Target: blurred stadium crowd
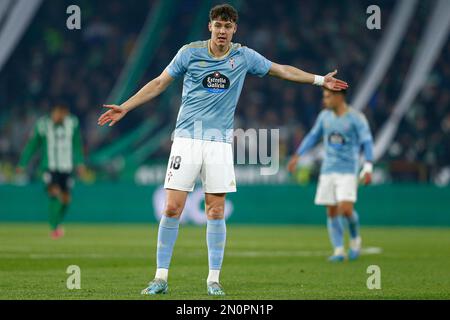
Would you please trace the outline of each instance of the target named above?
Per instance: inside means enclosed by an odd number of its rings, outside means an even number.
[[[50,6],[44,2],[19,45],[0,74],[0,183],[12,179],[14,167],[37,117],[47,112],[55,101],[64,101],[81,120],[86,158],[95,150],[109,143],[144,119],[159,114],[160,121],[174,125],[181,95],[181,82],[172,99],[169,110],[157,109],[159,98],[130,113],[130,119],[119,124],[116,129],[104,131],[97,126],[97,118],[113,87],[136,41],[154,2],[133,0],[91,1],[52,1]],[[318,74],[324,74],[336,68],[339,76],[350,83],[349,100],[361,79],[383,34],[383,30],[367,30],[365,10],[371,1],[293,1],[252,0],[241,2],[237,33],[234,40],[256,50],[271,60],[296,66]],[[431,182],[450,163],[450,69],[450,44],[448,40],[427,83],[403,120],[392,145],[378,164],[387,172],[387,180]],[[302,86],[268,78],[261,79],[248,76],[237,108],[235,128],[280,128],[281,142],[280,150],[281,164],[294,151],[314,121],[321,108],[321,91],[310,86]],[[431,7],[431,1],[419,2],[418,9],[387,75],[364,111],[369,120],[374,136],[391,112],[402,86]],[[170,23],[162,31],[163,41],[139,86],[143,85],[162,71],[186,40],[188,31],[201,0],[182,1]],[[77,2],[82,10],[83,22],[81,31],[67,31],[65,8],[73,2]],[[170,148],[169,137],[162,141],[159,149],[146,159],[147,164],[159,159],[165,162]],[[382,9],[383,26],[387,25],[395,1],[378,1]],[[207,16],[201,39],[208,39]]]

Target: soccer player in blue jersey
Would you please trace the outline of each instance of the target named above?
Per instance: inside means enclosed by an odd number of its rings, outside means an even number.
[[[218,279],[223,260],[226,237],[226,229],[224,217],[225,194],[236,191],[232,152],[233,124],[235,108],[247,73],[262,77],[267,74],[280,78],[300,83],[313,84],[335,90],[347,89],[347,83],[334,78],[336,71],[323,76],[314,75],[291,66],[273,63],[250,48],[231,42],[233,36],[237,29],[238,14],[232,6],[225,4],[213,7],[210,11],[208,28],[211,33],[210,40],[193,42],[182,47],[164,71],[156,78],[151,81],[127,101],[120,105],[104,105],[110,109],[99,117],[98,125],[113,125],[133,109],[159,95],[175,78],[184,77],[181,106],[179,112],[165,180],[166,202],[158,233],[157,258],[157,266],[156,275],[142,294],[155,294],[166,293],[168,289],[168,271],[175,242],[177,237],[180,219],[188,193],[194,189],[196,179],[200,174],[205,194],[205,212],[207,216],[206,238],[208,250],[209,272],[207,279],[207,292],[211,295],[225,295],[224,291]]]
[[[339,92],[323,89],[323,101],[325,108],[319,115],[313,127],[303,140],[296,152],[291,158],[288,165],[288,171],[294,172],[300,157],[301,157],[315,146],[317,142],[323,139],[325,150],[325,154],[321,169],[315,200],[316,205],[325,205],[327,209],[327,223],[330,240],[334,248],[333,255],[329,257],[329,261],[336,262],[345,260],[344,239],[344,229],[340,217],[343,216],[347,222],[350,235],[350,245],[348,257],[351,261],[359,257],[361,246],[361,238],[359,232],[359,222],[358,215],[354,208],[357,197],[359,158],[361,147],[363,148],[365,161],[359,177],[363,184],[367,184],[371,182],[373,155],[373,140],[367,120],[362,113],[349,107],[345,99],[345,89]]]

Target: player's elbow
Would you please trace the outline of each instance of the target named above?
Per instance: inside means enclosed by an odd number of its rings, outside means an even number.
[[[269,73],[272,76],[274,76],[281,79],[287,79],[287,78],[289,74],[288,70],[288,66],[274,63]]]
[[[278,73],[278,76],[279,78],[289,80],[290,78],[289,66],[285,65],[280,65]]]
[[[151,99],[161,94],[165,89],[164,83],[160,77],[157,77],[150,81],[143,90],[144,95],[145,95],[147,100]]]
[[[153,80],[154,82],[155,88],[156,88],[158,92],[162,92],[165,88],[163,84],[163,82],[161,78],[162,77],[158,77]]]

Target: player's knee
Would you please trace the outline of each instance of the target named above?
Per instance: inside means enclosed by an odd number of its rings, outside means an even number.
[[[66,205],[68,205],[71,201],[71,195],[67,193],[63,193],[61,197],[61,202]]]
[[[183,208],[184,207],[180,204],[175,202],[171,203],[172,202],[168,203],[167,203],[165,207],[164,214],[168,217],[175,218],[180,216],[182,212]]]
[[[217,205],[207,206],[206,211],[207,218],[211,220],[222,219],[224,218],[224,206],[223,204],[219,204]]]
[[[327,216],[331,218],[333,218],[339,215],[338,214],[338,213],[333,211],[331,212],[327,212]]]
[[[342,213],[342,215],[346,217],[350,217],[352,215],[352,211],[346,210],[345,209]]]
[[[49,186],[47,190],[49,196],[52,197],[58,197],[60,194],[60,189],[58,187],[54,186]]]
[[[337,216],[338,216],[338,208],[335,206],[329,206],[331,207],[327,207],[327,216],[331,218],[333,218]]]
[[[353,206],[348,204],[344,204],[339,206],[339,211],[343,216],[347,216],[347,217],[352,215],[353,210]]]

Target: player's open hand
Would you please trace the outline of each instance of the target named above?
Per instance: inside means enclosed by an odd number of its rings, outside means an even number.
[[[124,109],[117,105],[104,105],[102,106],[109,109],[109,110],[105,112],[99,117],[98,122],[98,123],[101,127],[109,122],[109,126],[112,126],[125,116],[127,112],[128,111]]]
[[[77,167],[77,173],[79,177],[83,179],[87,174],[87,170],[86,166],[82,164]]]
[[[299,156],[297,155],[293,155],[290,160],[287,166],[287,170],[292,173],[294,173],[296,171],[297,165],[299,158]]]
[[[371,184],[372,180],[372,174],[370,173],[365,173],[361,178],[360,176],[360,180],[363,185],[367,185]]]
[[[372,181],[372,177],[373,167],[372,163],[366,162],[363,167],[360,173],[359,177],[360,183],[362,183],[364,185],[369,185]]]
[[[337,74],[337,70],[334,70],[334,71],[327,74],[324,78],[324,80],[323,87],[335,91],[339,91],[344,90],[348,88],[348,86],[347,82],[335,78],[333,77]]]

